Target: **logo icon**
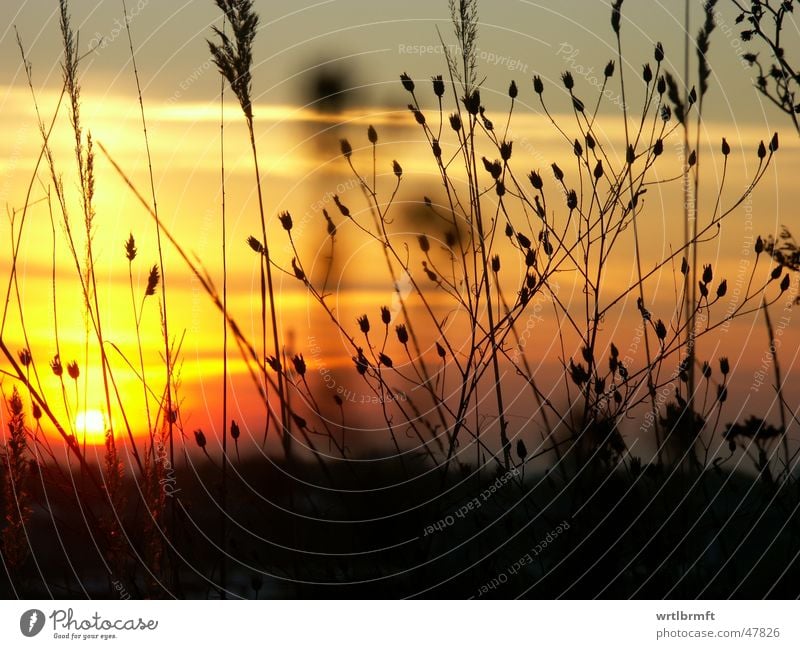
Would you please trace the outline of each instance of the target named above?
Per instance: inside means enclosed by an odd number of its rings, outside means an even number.
[[[42,631],[45,623],[45,616],[43,612],[37,609],[30,609],[22,614],[20,621],[20,629],[22,634],[27,637],[33,637]]]

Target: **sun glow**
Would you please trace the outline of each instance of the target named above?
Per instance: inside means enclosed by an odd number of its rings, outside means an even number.
[[[105,436],[107,428],[105,416],[102,411],[94,409],[90,409],[77,413],[75,420],[76,433],[79,441],[84,441],[88,444],[103,444],[105,441]]]

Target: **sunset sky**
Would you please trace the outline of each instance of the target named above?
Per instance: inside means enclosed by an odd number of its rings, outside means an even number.
[[[367,126],[373,124],[379,132],[378,167],[387,193],[393,188],[392,159],[401,162],[406,173],[398,199],[408,220],[407,240],[427,226],[421,198],[438,192],[436,170],[410,113],[398,76],[404,71],[417,81],[421,97],[435,113],[429,78],[447,71],[436,28],[448,43],[454,42],[445,0],[391,2],[255,0],[262,24],[256,43],[253,88],[257,135],[273,249],[277,262],[288,269],[293,254],[275,216],[284,209],[294,216],[296,242],[307,267],[323,267],[329,251],[322,206],[341,222],[330,197],[336,192],[356,215],[367,206],[339,153],[338,138],[347,137],[355,149],[354,162],[371,173]],[[127,0],[147,119],[159,209],[166,227],[221,286],[220,82],[205,43],[221,16],[211,0],[176,2]],[[563,115],[570,108],[558,75],[571,68],[578,93],[593,105],[597,93],[591,84],[614,53],[608,3],[505,0],[481,5],[479,68],[487,110],[501,123],[508,108],[507,88],[512,78],[521,87],[509,137],[515,141],[515,160],[521,170],[544,169],[572,154],[541,113],[530,77],[542,75],[552,112]],[[724,196],[732,200],[755,170],[757,143],[779,130],[782,148],[773,167],[749,203],[731,216],[722,236],[702,249],[701,259],[734,284],[744,236],[776,233],[781,225],[798,230],[800,143],[788,120],[759,97],[739,57],[743,51],[730,2],[720,2],[718,31],[713,35],[710,62],[714,70],[701,135],[705,187],[700,206],[712,206],[722,163],[718,142],[724,135],[733,146]],[[42,143],[16,40],[16,27],[31,63],[36,99],[44,121],[50,122],[61,92],[61,45],[56,0],[11,0],[0,4],[0,84],[0,199],[10,212],[21,208]],[[110,152],[144,195],[149,197],[147,162],[121,0],[70,3],[81,54],[82,118],[85,129]],[[98,149],[95,245],[100,298],[106,336],[129,358],[135,358],[136,342],[123,243],[132,232],[140,252],[132,267],[139,298],[151,265],[157,262],[153,222]],[[221,320],[172,247],[166,246],[165,262],[171,335],[183,337],[180,392],[186,429],[219,427]],[[249,145],[240,109],[227,90],[225,109],[230,308],[252,341],[260,340],[258,260],[244,241],[260,230]],[[51,273],[53,240],[46,198],[50,178],[43,164],[35,182],[18,268],[31,351],[45,369],[54,352]],[[639,108],[641,64],[651,59],[655,41],[663,42],[669,69],[683,70],[683,3],[630,0],[624,4],[623,41],[632,105]],[[347,323],[366,311],[377,320],[379,306],[392,303],[392,284],[380,270],[380,251],[353,247],[360,239],[343,227],[337,242],[339,263],[333,274],[338,312]],[[293,277],[277,275],[282,333],[314,368],[350,366],[349,352]],[[728,413],[733,420],[754,404],[767,408],[775,396],[770,389],[747,391],[767,343],[761,320],[751,315],[704,349],[711,359],[727,354],[741,370],[740,403]],[[56,213],[58,321],[63,361],[81,360],[85,326],[81,299]],[[652,192],[643,253],[659,259],[680,238],[682,201],[679,183]],[[232,348],[233,413],[259,440],[258,403],[244,364]],[[52,139],[55,160],[78,215],[73,138],[63,105]],[[158,377],[161,334],[157,302],[146,302],[141,328],[149,373]],[[636,325],[635,305],[628,304],[606,326],[626,348]],[[622,142],[620,109],[606,102],[600,127],[610,142]],[[530,358],[552,376],[558,369],[557,351],[542,344]],[[141,387],[117,354],[121,391],[141,401]],[[655,305],[674,302],[671,269],[652,287]],[[17,302],[12,300],[5,336],[18,348],[23,347]],[[10,222],[0,220],[3,290],[10,267]],[[613,286],[628,286],[633,279],[631,257],[607,272]],[[784,338],[783,371],[792,374],[800,336],[794,332]],[[342,79],[338,99],[321,101],[317,87],[321,77]],[[663,179],[679,170],[677,150],[671,145],[665,156]],[[85,398],[87,410],[104,408],[99,390]],[[696,34],[701,3],[694,0],[690,33]],[[54,378],[45,372],[40,379],[48,391],[58,390]],[[540,334],[549,346],[555,329],[552,321]],[[92,385],[100,385],[97,363],[88,370]],[[564,293],[579,304],[581,297],[567,282]],[[135,426],[145,423],[140,406],[131,417]]]

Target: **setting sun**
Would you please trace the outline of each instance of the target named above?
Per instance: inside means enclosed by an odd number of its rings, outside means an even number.
[[[106,424],[106,419],[104,415],[100,410],[91,409],[80,412],[76,415],[75,424],[79,439],[90,444],[101,444],[105,442]]]

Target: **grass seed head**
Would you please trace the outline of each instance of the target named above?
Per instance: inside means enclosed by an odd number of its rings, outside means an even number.
[[[157,265],[153,265],[150,270],[145,291],[145,296],[151,296],[155,295],[156,289],[159,283],[160,276],[159,269]]]
[[[137,250],[132,232],[125,244],[125,250],[126,258],[131,262],[134,260],[137,254]]]

